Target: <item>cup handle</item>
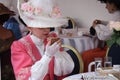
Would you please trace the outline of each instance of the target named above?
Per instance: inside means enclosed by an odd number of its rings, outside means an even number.
[[[95,65],[95,61],[94,61],[90,63],[89,62],[88,68],[88,72],[89,72],[93,71],[91,70],[93,65]]]
[[[101,63],[98,63],[97,67],[98,69],[100,65],[101,67]]]

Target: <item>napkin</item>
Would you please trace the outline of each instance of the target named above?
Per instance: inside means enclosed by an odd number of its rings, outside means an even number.
[[[120,72],[116,71],[112,69],[103,69],[105,70],[102,69],[98,71],[100,75],[105,76],[109,76],[115,78],[117,79],[115,80],[120,80]]]
[[[109,78],[110,76],[112,80],[120,80],[120,79],[119,79],[112,74],[108,74]]]

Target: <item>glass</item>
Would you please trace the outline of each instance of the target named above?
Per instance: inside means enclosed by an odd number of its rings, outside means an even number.
[[[102,66],[102,58],[96,58],[94,59],[95,67],[95,74],[98,75],[99,75],[99,71],[101,70]]]
[[[95,71],[96,71],[102,68],[102,58],[95,58]]]
[[[104,68],[112,68],[112,57],[105,57],[104,60]]]

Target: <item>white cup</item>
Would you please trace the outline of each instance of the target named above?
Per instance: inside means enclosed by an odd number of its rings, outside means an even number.
[[[120,65],[113,65],[113,70],[120,72]]]
[[[95,72],[98,70],[102,68],[102,58],[95,58],[94,61],[91,62],[88,66],[88,70],[90,73],[93,65],[95,66]]]

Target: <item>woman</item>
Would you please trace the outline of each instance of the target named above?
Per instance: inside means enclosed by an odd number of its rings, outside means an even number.
[[[105,40],[105,41],[110,39],[113,33],[113,30],[110,29],[109,24],[108,22],[104,22],[100,20],[96,20],[93,22],[93,26],[99,39],[101,40]],[[120,21],[120,0],[99,0],[102,2],[106,3],[106,8],[107,8],[109,13],[116,15],[114,16],[113,17],[113,21]],[[119,55],[120,51],[120,46],[118,44],[114,43],[110,48],[108,52],[108,56],[111,56],[113,61],[112,61],[114,66],[114,64],[120,64],[120,58],[119,60],[120,56],[120,53]]]
[[[108,40],[111,36],[113,32],[114,31],[110,30],[109,25],[109,21],[105,21],[96,19],[96,20],[93,21],[92,27],[93,29],[91,30],[95,29],[97,35],[100,40]],[[98,0],[101,2],[106,4],[106,9],[107,9],[109,13],[113,15],[113,21],[120,21],[120,0]],[[91,31],[90,31],[92,35],[92,32],[93,32],[93,36],[94,35],[94,31]]]
[[[61,51],[59,50],[61,46],[61,41],[59,40],[58,39],[55,43],[51,44],[52,43],[52,39],[50,38],[57,37],[57,35],[53,33],[50,33],[50,28],[54,26],[54,27],[58,27],[63,25],[67,23],[67,20],[62,17],[59,9],[56,4],[54,0],[32,0],[26,1],[18,0],[18,10],[21,18],[25,23],[27,26],[27,27],[30,32],[31,33],[17,41],[14,41],[11,47],[11,59],[14,71],[16,78],[16,80],[54,80],[54,79],[58,80],[62,80],[65,76],[69,75],[74,71],[75,67],[75,63],[72,59],[72,58],[67,52]],[[79,69],[78,70],[79,72]]]

